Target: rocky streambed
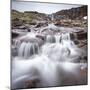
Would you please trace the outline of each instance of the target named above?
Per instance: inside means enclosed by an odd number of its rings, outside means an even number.
[[[72,27],[67,27],[55,26],[54,23],[49,23],[51,24],[39,25],[33,25],[21,26],[17,28],[13,28],[11,32],[12,34],[12,45],[11,49],[12,53],[12,89],[25,88],[47,87],[52,86],[61,86],[87,84],[87,30],[86,28],[76,27],[70,28]],[[49,75],[47,78],[47,74],[49,73]],[[73,76],[75,77],[73,80]],[[43,71],[42,69],[43,67]]]
[[[80,40],[84,40],[84,42],[87,38],[87,28],[79,27],[67,27],[57,26],[52,23],[50,24],[43,24],[43,26],[40,22],[40,24],[34,25],[25,25],[17,27],[14,29],[13,27],[11,31],[12,35],[12,41],[13,39],[17,39],[17,38],[25,35],[30,32],[35,33],[39,36],[42,35],[40,36],[44,35],[42,36],[51,35],[59,35],[67,33],[70,33],[71,34],[70,38],[71,36],[71,39]]]
[[[70,38],[74,43],[77,47],[85,49],[86,52],[87,50],[87,28],[76,27],[72,27],[71,29],[71,27],[67,27],[57,26],[53,23],[48,24],[44,23],[43,24],[39,23],[35,25],[26,25],[20,26],[17,28],[13,28],[11,32],[12,34],[12,56],[16,56],[17,54],[17,49],[19,48],[17,48],[20,43],[25,42],[33,42],[33,43],[37,42],[39,45],[40,46],[44,44],[46,40],[46,37],[49,36],[51,37],[51,42],[54,42],[55,36],[60,36],[64,34],[68,33],[70,34]],[[84,60],[87,54],[87,51],[86,54],[84,57]]]

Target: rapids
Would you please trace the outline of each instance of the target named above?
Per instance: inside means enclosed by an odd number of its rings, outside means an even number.
[[[82,77],[80,72],[82,68],[83,69],[87,67],[87,65],[85,64],[79,63],[75,63],[78,59],[79,61],[79,57],[83,55],[82,50],[75,45],[73,41],[71,41],[69,33],[58,35],[47,35],[46,38],[45,42],[40,48],[38,44],[38,43],[25,42],[21,42],[19,46],[18,47],[18,56],[14,57],[13,56],[12,65],[12,89],[28,88],[26,86],[26,82],[29,81],[36,80],[34,88],[35,87],[43,87],[56,86],[69,85],[78,84],[82,84],[85,82],[81,82]],[[27,38],[31,38],[28,33]],[[69,82],[69,81],[71,82],[73,83],[66,83]],[[32,87],[33,86],[28,85],[30,86],[28,87]],[[33,37],[35,38],[34,34]],[[70,80],[68,81],[68,78]],[[66,81],[65,80],[66,78]]]

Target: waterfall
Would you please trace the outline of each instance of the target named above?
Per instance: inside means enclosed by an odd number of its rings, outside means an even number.
[[[60,37],[62,36],[58,35],[47,35],[46,38],[46,42],[51,43],[60,43]]]
[[[70,33],[65,33],[67,34],[62,34],[61,37],[62,40],[70,40]]]
[[[55,35],[55,37],[56,43],[60,43],[60,40],[61,36],[59,35]]]
[[[47,35],[46,38],[46,42],[53,43],[55,43],[55,37],[52,35]]]
[[[70,85],[74,85],[72,83],[73,83],[76,84],[81,82],[81,83],[81,84],[86,83],[83,81],[82,83],[81,80],[82,80],[82,76],[80,72],[81,69],[85,69],[83,68],[87,66],[86,65],[82,65],[78,63],[73,63],[77,60],[82,56],[82,52],[80,48],[76,47],[76,46],[70,38],[70,33],[65,33],[67,34],[55,35],[47,35],[46,37],[46,41],[40,48],[37,43],[25,42],[23,42],[19,45],[18,50],[18,56],[13,58],[12,65],[12,89],[28,88],[25,83],[27,81],[29,81],[36,80],[35,84],[36,85],[32,87],[40,87],[57,86],[68,85],[68,80],[70,80],[72,82]],[[29,58],[32,56],[34,56],[33,58]],[[72,78],[75,77],[75,80]],[[18,58],[21,57],[23,58]],[[40,55],[39,53],[40,51]],[[66,78],[66,82],[65,80]],[[63,83],[64,82],[66,83]]]
[[[61,44],[65,45],[63,46],[74,47],[75,49],[76,46],[72,40],[71,41],[70,33],[64,33],[66,34],[62,34],[60,38]]]
[[[25,42],[21,43],[21,44],[18,51],[18,56],[21,57],[27,58],[38,53],[39,48],[38,44],[34,43],[26,42]]]
[[[53,21],[54,19],[54,15],[52,13],[51,20],[52,22],[49,24],[48,25],[46,28],[47,29],[54,30],[55,31],[59,29],[58,27],[54,25]]]
[[[56,43],[54,42],[59,43],[64,41],[68,42],[66,41],[71,42],[70,37],[70,33],[65,33],[67,34],[57,35],[47,35],[46,40],[46,42],[52,43]]]

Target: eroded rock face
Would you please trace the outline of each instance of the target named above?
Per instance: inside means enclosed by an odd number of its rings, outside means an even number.
[[[77,32],[71,33],[70,32],[70,36],[71,40],[83,40],[87,39],[87,32],[86,32],[82,30]]]
[[[78,40],[74,40],[74,42],[77,46],[79,43],[79,41]]]
[[[15,38],[19,36],[19,34],[14,32],[12,32],[12,38]]]
[[[87,39],[87,32],[83,32],[81,33],[77,33],[77,39],[80,40]]]

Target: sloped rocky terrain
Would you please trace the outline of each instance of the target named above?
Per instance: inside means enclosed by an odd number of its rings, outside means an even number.
[[[80,20],[85,16],[87,16],[87,5],[86,7],[85,5],[80,7],[74,8],[73,8],[65,10],[57,11],[59,12],[54,13],[55,19],[59,20],[60,19],[70,19],[75,20],[76,19]]]
[[[18,26],[27,25],[25,24],[32,25],[36,25],[38,23],[45,23],[48,19],[47,15],[45,15],[45,14],[34,11],[29,11],[21,12],[14,10],[12,10],[11,14],[12,28],[18,28]]]

